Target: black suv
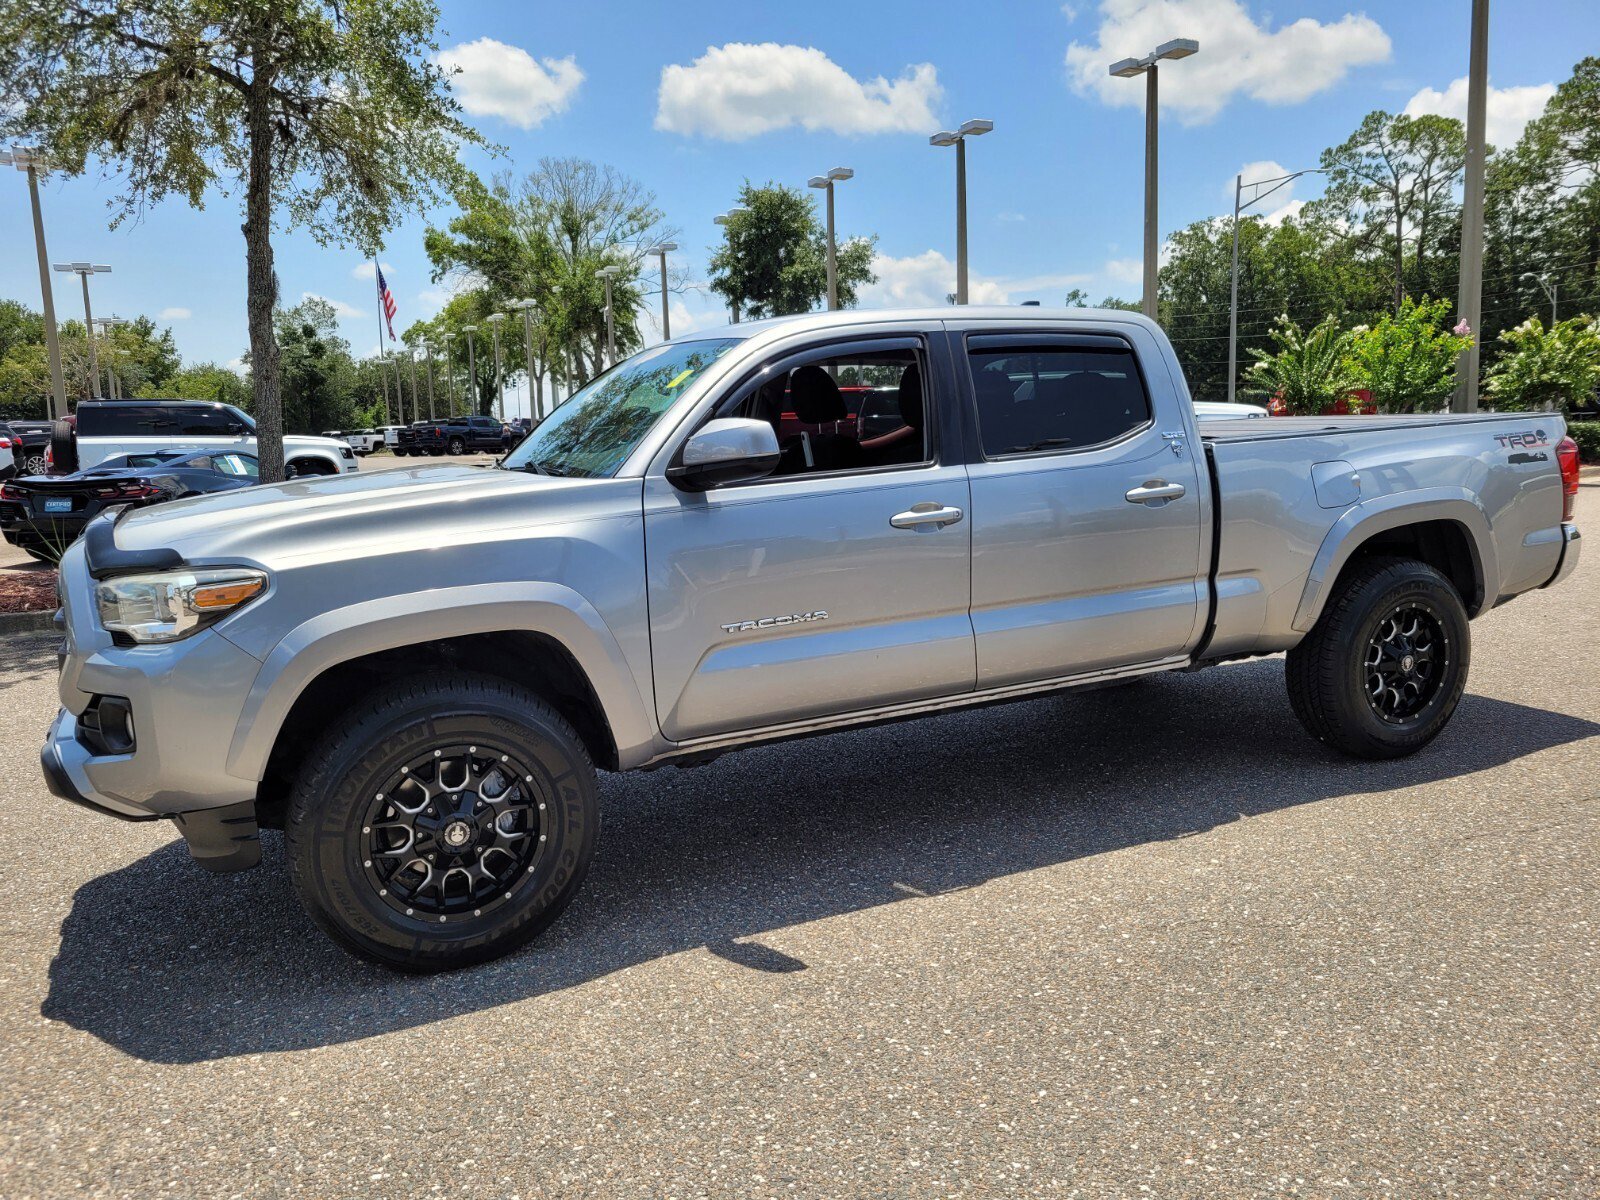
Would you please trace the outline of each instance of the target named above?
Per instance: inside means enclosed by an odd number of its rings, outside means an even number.
[[[45,420],[15,420],[7,423],[15,440],[21,444],[13,448],[17,476],[35,476],[47,474],[49,468],[46,455],[51,439],[52,422]]]
[[[505,448],[504,427],[497,418],[484,416],[444,418],[434,421],[421,421],[399,431],[395,454],[400,455],[459,455],[471,452],[487,452],[500,453]]]

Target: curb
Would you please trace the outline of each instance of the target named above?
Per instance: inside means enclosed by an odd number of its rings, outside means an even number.
[[[54,629],[54,610],[39,610],[30,612],[10,613],[0,613],[0,634],[50,631]]]

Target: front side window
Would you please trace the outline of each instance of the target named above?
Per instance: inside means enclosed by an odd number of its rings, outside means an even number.
[[[703,373],[740,341],[733,338],[662,344],[638,353],[590,383],[554,411],[502,462],[502,468],[584,478],[612,477],[660,418]]]
[[[969,355],[982,449],[986,457],[1046,451],[1065,451],[1105,444],[1145,425],[1151,420],[1151,407],[1131,350],[1118,348],[1054,347],[974,348]]]
[[[909,346],[878,349],[859,345],[785,361],[739,394],[718,415],[752,418],[772,423],[782,454],[773,477],[914,465],[929,461],[932,449],[924,418],[928,410],[923,370],[918,351]]]

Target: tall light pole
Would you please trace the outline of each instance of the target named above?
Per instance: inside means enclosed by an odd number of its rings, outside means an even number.
[[[107,379],[107,394],[113,399],[121,399],[118,375],[115,371],[115,355],[127,353],[116,349],[113,337],[115,328],[129,322],[114,315],[95,319],[94,324],[99,327],[101,336],[107,341],[108,360],[106,373]]]
[[[671,341],[669,307],[668,282],[666,255],[670,252],[676,251],[678,247],[676,243],[664,242],[653,248],[658,257],[660,270],[662,341]]]
[[[835,167],[825,175],[810,177],[808,187],[825,190],[826,199],[826,246],[827,306],[830,311],[838,310],[837,263],[834,184],[854,177],[853,168]]]
[[[1236,394],[1239,287],[1240,216],[1242,212],[1304,175],[1321,172],[1322,168],[1309,168],[1303,170],[1246,184],[1237,174],[1232,226],[1231,285],[1227,401],[1234,402]],[[1258,189],[1264,187],[1266,191],[1256,191],[1248,201],[1241,200],[1244,188]]]
[[[956,304],[963,305],[968,304],[967,208],[965,142],[967,138],[981,135],[994,130],[994,121],[976,119],[965,122],[954,131],[941,131],[929,137],[930,144],[937,147],[955,146],[956,153]]]
[[[1109,67],[1111,75],[1121,78],[1132,78],[1142,74],[1147,78],[1146,106],[1145,189],[1145,219],[1143,257],[1143,314],[1154,320],[1157,314],[1158,262],[1159,250],[1157,225],[1158,189],[1158,63],[1162,60],[1175,60],[1194,55],[1199,49],[1197,40],[1181,38],[1165,42],[1144,58],[1120,60]]]
[[[612,278],[623,270],[620,266],[613,264],[597,270],[596,274],[602,279],[604,285],[606,337],[606,367],[615,365],[616,357],[614,328]]]
[[[421,343],[425,352],[427,393],[429,402],[429,416],[430,420],[436,419],[435,406],[433,360],[433,346],[431,342],[425,341]]]
[[[91,396],[95,399],[101,398],[97,350],[89,287],[89,277],[94,274],[111,272],[112,268],[107,265],[92,264],[87,262],[73,262],[64,264],[55,264],[54,268],[57,272],[78,274],[81,282],[85,315],[86,339],[88,349]]]
[[[462,326],[462,331],[467,337],[469,364],[465,415],[470,416],[476,415],[477,397],[475,361],[475,342],[474,335],[478,330],[478,326],[474,325]]]
[[[380,356],[377,366],[383,398],[386,423],[398,423],[391,415],[393,411],[390,404],[388,385],[388,375]]]
[[[1457,388],[1452,398],[1452,410],[1470,412],[1478,409],[1486,157],[1486,107],[1488,87],[1488,36],[1489,0],[1473,0],[1469,60],[1465,168],[1460,253],[1458,313],[1469,329],[1470,343],[1457,358]]]
[[[67,403],[57,327],[38,187],[38,175],[48,168],[37,148],[14,147],[9,152],[0,152],[0,165],[11,165],[26,173],[29,189],[42,298],[42,307],[52,388],[52,418],[61,418],[67,416]]]
[[[420,396],[418,386],[414,351],[408,342],[404,351],[408,364],[411,392],[413,420],[421,421],[420,408]]]
[[[507,318],[505,313],[492,313],[485,318],[492,325],[495,372],[496,414],[500,420],[504,421],[503,370],[500,336],[500,326]]]
[[[529,417],[537,420],[542,417],[542,381],[537,379],[535,374],[532,332],[532,314],[537,302],[530,298],[524,298],[513,302],[508,306],[522,312],[525,341],[525,353],[526,375],[528,381]],[[536,386],[538,390],[538,396],[535,400]]]
[[[744,206],[735,206],[726,212],[715,217],[714,223],[724,228],[726,239],[732,249],[736,220],[740,217],[748,215],[751,210]],[[741,318],[740,309],[740,297],[735,296],[730,302],[732,323],[739,323]]]
[[[453,382],[454,373],[453,358],[453,342],[456,335],[452,331],[443,333],[444,370],[446,385],[448,414],[452,417],[456,416]]]
[[[1525,281],[1533,281],[1537,283],[1550,301],[1551,307],[1550,327],[1553,328],[1557,322],[1557,306],[1558,284],[1554,277],[1550,274],[1537,274],[1530,272],[1526,272],[1520,277]]]

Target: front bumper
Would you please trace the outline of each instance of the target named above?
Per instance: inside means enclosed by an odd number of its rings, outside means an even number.
[[[1578,564],[1581,548],[1581,534],[1576,525],[1571,523],[1564,523],[1562,527],[1563,541],[1562,553],[1555,573],[1543,587],[1549,587],[1560,583],[1570,576]]]

